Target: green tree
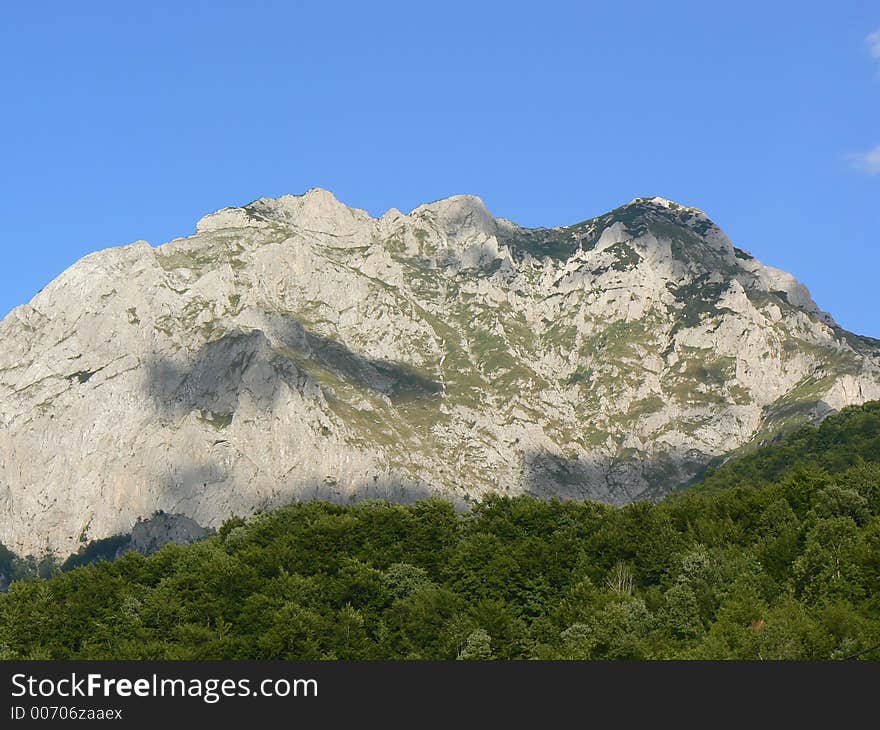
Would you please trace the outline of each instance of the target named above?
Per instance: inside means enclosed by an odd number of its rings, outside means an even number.
[[[466,644],[462,650],[458,655],[458,660],[486,660],[494,658],[491,646],[491,637],[484,629],[478,628],[471,633],[467,638]]]

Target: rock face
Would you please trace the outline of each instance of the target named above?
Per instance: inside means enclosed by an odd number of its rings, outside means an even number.
[[[148,556],[167,544],[188,545],[203,539],[211,533],[186,516],[158,512],[149,519],[139,519],[132,529],[130,540],[122,551],[134,550]]]
[[[880,343],[845,332],[816,307],[804,285],[737,248],[702,212],[659,198],[637,199],[605,215],[568,227],[530,230],[491,215],[477,197],[458,196],[376,219],[319,189],[215,212],[199,221],[196,234],[154,248],[143,241],[86,256],[0,323],[0,541],[21,554],[69,554],[85,541],[130,531],[136,520],[160,510],[186,515],[205,527],[217,527],[226,517],[299,499],[379,497],[407,501],[437,493],[464,503],[488,491],[597,499],[620,503],[665,493],[693,477],[710,460],[852,403],[880,398]]]

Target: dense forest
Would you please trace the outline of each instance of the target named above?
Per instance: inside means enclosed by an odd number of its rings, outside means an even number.
[[[650,659],[671,658],[810,659],[880,659],[880,402],[846,409],[823,422],[711,471],[701,483],[656,503],[642,502],[618,508],[596,503],[489,497],[463,515],[441,500],[427,500],[409,507],[373,501],[350,507],[312,501],[225,523],[216,535],[188,547],[169,545],[149,557],[134,552],[43,578],[17,580],[0,600],[0,658],[82,658],[501,659]]]

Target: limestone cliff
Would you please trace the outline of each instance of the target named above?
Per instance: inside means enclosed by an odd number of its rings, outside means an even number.
[[[437,493],[464,503],[487,491],[598,499],[619,503],[664,493],[687,481],[710,460],[852,403],[880,398],[880,343],[845,332],[816,307],[804,285],[737,248],[702,212],[660,198],[638,199],[596,219],[553,229],[527,229],[491,215],[477,197],[459,196],[376,218],[341,203],[324,189],[213,212],[198,222],[196,234],[154,248],[144,241],[87,255],[0,323],[0,541],[20,553],[74,553],[81,542],[130,531],[137,519],[161,511],[186,515],[208,528],[231,516],[297,499],[380,497],[406,501]]]

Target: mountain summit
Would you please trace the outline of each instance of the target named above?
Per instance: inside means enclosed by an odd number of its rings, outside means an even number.
[[[812,301],[806,286],[736,247],[703,212],[660,198],[639,198],[604,215],[567,227],[528,229],[492,216],[478,197],[457,196],[377,218],[341,203],[328,191],[317,189],[217,211],[199,220],[196,234],[154,247],[142,241],[85,256],[0,324],[0,541],[19,553],[73,553],[82,542],[128,531],[137,519],[161,510],[215,527],[226,518],[297,499],[320,497],[343,501],[374,496],[407,502],[434,493],[464,504],[490,491],[624,502],[663,494],[692,479],[708,462],[849,405],[880,397],[880,342],[845,332]]]

